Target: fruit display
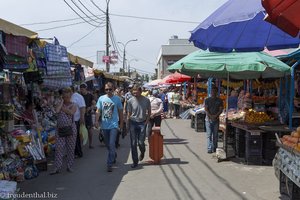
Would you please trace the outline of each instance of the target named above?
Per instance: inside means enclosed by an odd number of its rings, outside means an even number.
[[[271,118],[264,112],[256,112],[256,111],[252,109],[248,109],[250,110],[246,111],[245,117],[244,121],[251,124],[260,124],[264,123],[268,121],[271,121]]]
[[[300,127],[299,127],[295,130],[297,131],[293,131],[290,135],[285,135],[281,138],[281,142],[286,146],[292,148],[292,149],[297,151],[300,152]]]

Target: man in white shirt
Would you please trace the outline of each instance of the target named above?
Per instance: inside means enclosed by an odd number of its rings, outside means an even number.
[[[151,95],[149,98],[151,106],[151,114],[149,122],[147,126],[148,141],[150,144],[150,137],[152,133],[152,128],[154,125],[158,127],[162,126],[161,125],[161,121],[162,121],[161,115],[163,112],[163,103],[161,99],[157,97],[159,93],[158,90],[154,90],[149,94]]]
[[[85,101],[82,95],[76,92],[74,87],[72,87],[73,93],[71,97],[71,101],[76,104],[77,108],[77,109],[74,115],[74,119],[76,126],[77,130],[77,134],[75,152],[75,156],[80,157],[84,156],[83,155],[82,148],[81,148],[80,129],[80,124],[85,124],[85,116],[86,106]]]

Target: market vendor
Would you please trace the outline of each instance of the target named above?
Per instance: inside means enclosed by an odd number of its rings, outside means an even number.
[[[32,101],[27,101],[25,105],[25,110],[22,114],[22,118],[25,126],[28,130],[33,128],[31,127],[33,127],[35,123],[34,114],[34,105]]]
[[[232,90],[229,98],[228,99],[228,109],[237,109],[238,101],[238,93],[234,90]]]

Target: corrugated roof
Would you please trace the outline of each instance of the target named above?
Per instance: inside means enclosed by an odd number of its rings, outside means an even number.
[[[6,33],[7,34],[11,34],[17,36],[24,36],[29,38],[33,38],[37,37],[38,33],[32,31],[17,25],[2,19],[1,17],[0,20],[0,30]]]

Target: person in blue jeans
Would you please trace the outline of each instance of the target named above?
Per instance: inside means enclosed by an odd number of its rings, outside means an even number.
[[[109,82],[105,84],[105,89],[106,95],[102,95],[98,100],[97,105],[96,103],[97,108],[95,120],[95,127],[98,128],[99,124],[98,120],[101,114],[101,128],[103,131],[104,141],[108,150],[107,165],[107,171],[112,173],[112,166],[116,161],[116,156],[117,156],[116,152],[115,143],[117,135],[119,130],[123,130],[123,109],[121,101],[119,97],[114,95],[114,88],[113,83]]]
[[[206,118],[205,120],[207,136],[207,152],[210,153],[216,152],[218,138],[219,122],[219,116],[223,111],[223,100],[218,97],[217,96],[217,91],[218,91],[217,87],[213,86],[211,92],[211,97],[210,97],[205,100],[205,104]]]
[[[134,85],[132,89],[132,91],[133,97],[128,101],[127,108],[127,117],[130,131],[131,147],[131,151],[133,163],[130,167],[135,168],[138,166],[138,162],[143,160],[145,153],[145,143],[146,131],[146,127],[150,119],[151,113],[151,107],[150,100],[147,98],[141,95],[142,91],[141,87]],[[140,152],[141,152],[139,158],[138,155],[137,146],[139,146]]]

